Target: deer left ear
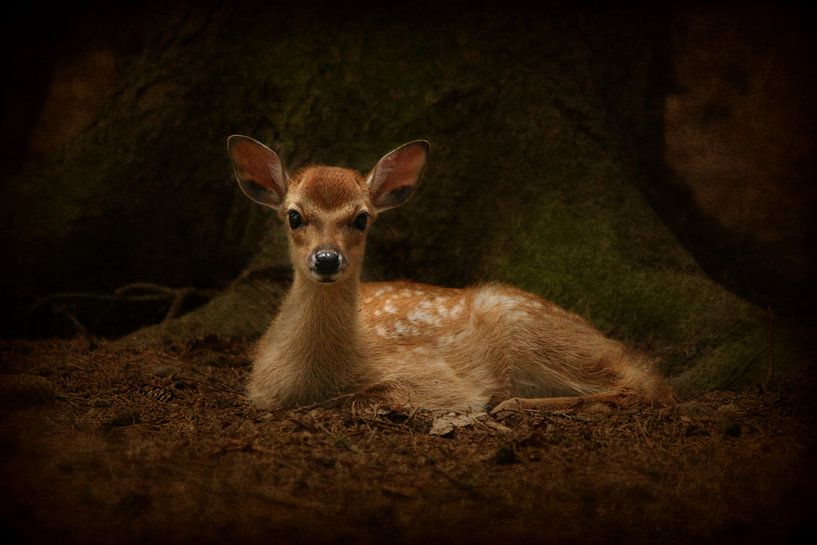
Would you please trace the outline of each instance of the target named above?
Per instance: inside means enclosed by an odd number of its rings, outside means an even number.
[[[228,138],[228,151],[233,164],[236,179],[243,192],[252,200],[260,204],[276,209],[280,206],[287,192],[287,177],[278,155],[266,146],[251,138],[241,135],[233,135]]]
[[[425,165],[430,146],[426,140],[417,140],[403,145],[382,157],[368,176],[367,181],[371,198],[378,212],[399,206],[409,198],[414,192]]]

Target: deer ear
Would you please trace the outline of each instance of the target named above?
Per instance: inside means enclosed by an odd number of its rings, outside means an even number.
[[[378,212],[399,206],[409,198],[414,192],[425,165],[429,150],[429,143],[424,140],[418,140],[403,145],[382,157],[368,176],[367,180],[370,196]]]
[[[278,155],[266,146],[255,140],[246,136],[238,135],[233,135],[228,138],[228,150],[234,169],[236,179],[243,192],[252,200],[258,203],[275,209],[282,203],[286,194],[287,178]]]

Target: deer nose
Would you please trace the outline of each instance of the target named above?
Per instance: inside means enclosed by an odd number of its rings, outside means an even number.
[[[328,275],[336,273],[339,269],[341,261],[339,253],[332,250],[318,250],[315,255],[315,268],[317,272],[324,275]]]

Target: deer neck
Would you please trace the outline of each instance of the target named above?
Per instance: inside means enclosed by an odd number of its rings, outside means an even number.
[[[325,377],[330,383],[343,383],[364,365],[363,357],[359,299],[360,293],[360,278],[353,276],[331,284],[319,284],[303,276],[296,271],[291,289],[283,302],[279,315],[279,338],[285,345],[290,361],[310,376]]]

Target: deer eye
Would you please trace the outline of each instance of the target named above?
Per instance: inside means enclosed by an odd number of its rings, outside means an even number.
[[[295,210],[290,210],[287,214],[290,227],[294,230],[302,226],[303,224],[303,220],[301,214]]]
[[[363,231],[366,229],[368,221],[368,213],[362,212],[355,217],[353,224],[358,230]]]

